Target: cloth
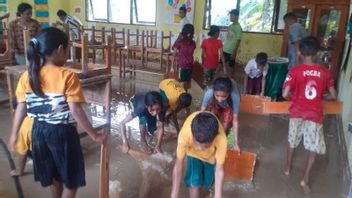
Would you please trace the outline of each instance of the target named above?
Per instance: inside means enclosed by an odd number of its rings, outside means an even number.
[[[153,116],[148,113],[149,114],[146,114],[138,116],[139,120],[139,125],[143,125],[142,126],[146,125],[147,127],[147,132],[151,135],[153,135],[157,129],[157,118]],[[134,97],[130,99],[130,103],[132,108],[138,108],[137,100]]]
[[[249,78],[257,78],[261,76],[266,76],[268,71],[268,65],[264,66],[262,70],[258,68],[258,66],[255,60],[256,59],[250,59],[252,60],[248,61],[247,65],[246,65],[244,70],[246,74],[247,74]]]
[[[18,50],[17,53],[18,54],[25,54],[24,47],[24,39],[23,30],[29,30],[29,37],[31,38],[35,37],[38,33],[40,31],[41,27],[38,21],[31,19],[27,22],[22,24],[20,19],[15,19],[14,21],[10,22],[9,27],[12,40],[11,44],[11,48],[14,49]]]
[[[204,85],[208,86],[213,80],[216,70],[217,69],[209,69],[205,67],[203,68],[204,76]]]
[[[219,105],[215,99],[212,99],[210,102],[209,107],[209,111],[213,113],[219,119],[223,126],[226,133],[227,135],[228,133],[228,131],[232,128],[233,122],[232,124],[233,120],[232,106],[230,105],[226,107]]]
[[[224,52],[223,55],[224,53],[224,58],[229,67],[234,67],[235,65],[235,59],[232,59],[232,54],[231,54]]]
[[[179,80],[181,82],[190,82],[192,77],[192,69],[188,69],[182,68],[180,69]]]
[[[297,41],[299,41],[308,36],[308,33],[300,23],[297,22],[291,25],[290,25],[288,33],[288,47],[289,69],[291,69],[292,68],[298,64],[296,61],[296,51],[299,50],[295,48],[295,44],[293,44]]]
[[[323,131],[323,125],[321,124],[299,118],[291,118],[289,122],[289,127],[288,140],[290,148],[296,148],[299,144],[301,141],[303,136],[304,141],[303,142],[305,149],[318,154],[325,154],[326,150],[326,148]]]
[[[220,50],[223,46],[222,41],[216,38],[211,37],[204,40],[203,41],[201,45],[201,49],[202,48],[204,52],[204,57],[205,55],[203,62],[203,66],[208,69],[215,69],[218,67],[219,61],[219,48]]]
[[[252,95],[259,95],[261,93],[262,89],[262,82],[263,76],[259,76],[261,77],[249,78],[248,78],[247,82],[246,93]]]
[[[75,126],[70,124],[50,124],[43,122],[34,121],[32,133],[32,150],[34,177],[35,181],[39,181],[43,187],[50,186],[53,182],[53,178],[63,183],[66,188],[73,189],[86,185],[85,176],[84,160],[80,145],[80,139]]]
[[[210,189],[213,185],[215,176],[215,165],[211,164],[190,156],[187,156],[187,162],[186,173],[184,178],[184,182],[185,182],[187,188],[200,187],[205,190],[206,190]]]
[[[224,52],[231,54],[233,54],[234,51],[239,40],[241,40],[242,34],[242,28],[240,24],[238,23],[234,24],[233,22],[228,28],[227,36],[225,41],[224,44],[224,49],[223,47]]]
[[[211,164],[224,164],[225,159],[227,150],[227,142],[226,135],[222,126],[219,121],[219,129],[218,134],[215,138],[210,147],[204,150],[197,150],[193,144],[193,137],[191,129],[191,124],[195,116],[201,112],[197,111],[188,116],[179,134],[178,139],[177,150],[176,152],[177,158],[183,158],[187,156],[190,156]]]
[[[23,120],[20,128],[18,134],[16,146],[16,151],[21,155],[26,155],[28,151],[32,150],[31,147],[31,137],[32,133],[33,119],[27,116]]]
[[[136,94],[130,99],[131,104],[132,102],[131,108],[132,106],[132,111],[131,113],[132,117],[140,117],[138,118],[145,117],[149,117],[147,118],[153,117],[148,111],[148,110],[145,104],[145,97],[147,93],[148,92],[140,92]],[[160,111],[160,112],[157,116],[160,122],[164,122],[165,117],[165,113],[164,111]]]
[[[178,59],[178,65],[180,68],[189,69],[193,67],[193,54],[196,47],[196,43],[192,40],[190,40],[187,38],[182,38],[182,39],[176,42],[174,46],[174,48],[178,49],[179,52],[178,53],[179,58]]]
[[[289,86],[290,88],[292,103],[289,109],[290,114],[290,118],[301,118],[305,120],[309,120],[318,123],[323,123],[323,94],[335,85],[330,72],[327,68],[319,65],[315,65],[311,66],[302,64],[293,68],[289,73],[284,84],[284,88],[285,87]]]
[[[159,83],[159,89],[165,93],[166,94],[161,94],[164,102],[164,104],[168,104],[170,109],[172,110],[176,110],[178,104],[177,103],[178,100],[181,94],[186,93],[185,89],[182,86],[177,80],[173,79],[165,79]]]
[[[82,23],[76,18],[72,16],[68,15],[67,15],[64,22],[66,24],[68,24],[70,33],[70,37],[71,35],[75,38],[72,39],[79,39],[80,37],[80,29],[82,25]]]
[[[40,98],[33,92],[29,83],[29,76],[28,71],[22,74],[18,83],[16,91],[16,95],[18,102],[26,102],[27,108],[27,113],[29,117],[52,124],[61,124],[76,123],[70,112],[68,102],[85,102],[83,92],[77,75],[73,72],[65,68],[56,66],[41,66],[39,77],[43,91],[47,97],[45,98]]]
[[[239,113],[240,99],[240,95],[238,90],[237,83],[232,79],[231,78],[232,84],[231,98],[232,104],[232,108],[233,114],[237,114]],[[206,91],[203,98],[202,104],[202,108],[207,108],[211,99],[214,98],[214,92],[212,87],[209,87]],[[225,102],[222,104],[218,104],[225,108],[230,105],[227,101],[223,101]]]

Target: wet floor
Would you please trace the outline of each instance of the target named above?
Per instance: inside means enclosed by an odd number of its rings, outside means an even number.
[[[339,120],[334,116],[327,117],[324,128],[328,154],[318,157],[311,173],[311,181],[312,193],[306,196],[299,186],[299,182],[303,176],[308,154],[301,145],[295,154],[292,173],[288,178],[283,173],[286,156],[288,117],[279,115],[263,116],[240,114],[240,143],[243,150],[252,152],[257,154],[257,160],[254,173],[254,178],[252,182],[224,182],[224,197],[269,197],[289,198],[308,197],[322,197],[330,198],[347,197],[349,176],[345,168],[345,156],[341,156],[341,149],[339,131]],[[163,147],[165,155],[161,156],[155,155],[153,157],[164,162],[161,166],[145,161],[139,162],[133,158],[114,149],[121,141],[118,127],[120,122],[129,111],[129,99],[135,92],[151,90],[158,90],[158,85],[162,77],[157,75],[138,75],[135,79],[121,79],[114,77],[112,83],[112,115],[110,171],[110,185],[111,197],[133,198],[138,197],[141,187],[147,185],[149,194],[144,197],[169,197],[171,189],[171,174],[176,146],[176,140],[172,139],[164,142]],[[78,190],[78,197],[98,197],[99,157],[100,147],[87,137],[80,140],[85,159],[87,186]],[[17,197],[15,182],[8,174],[10,167],[5,150],[0,145],[0,197]],[[49,189],[45,189],[33,180],[31,162],[26,167],[27,174],[19,179],[19,183],[22,188],[24,197],[49,197]],[[2,130],[0,136],[6,143],[9,137],[11,120],[8,105],[0,106],[0,126]],[[126,126],[132,149],[139,150],[138,120],[136,118]],[[191,93],[194,99],[192,110],[198,110],[203,91],[193,82]],[[89,105],[85,108],[92,114],[94,124],[101,122],[100,118],[103,114],[103,108]],[[188,197],[187,191],[183,186],[180,197]],[[174,129],[171,125],[166,127],[166,132],[175,133]],[[204,192],[203,197],[207,196],[210,192]],[[1,88],[2,97],[5,89]],[[181,120],[185,115],[181,115]]]

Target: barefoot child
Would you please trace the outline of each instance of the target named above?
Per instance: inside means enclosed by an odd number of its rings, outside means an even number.
[[[177,52],[178,54],[178,66],[180,70],[179,80],[186,91],[190,88],[191,79],[192,75],[193,59],[193,54],[196,47],[196,43],[193,39],[194,31],[194,27],[190,24],[185,24],[182,30],[182,38],[178,41],[175,44],[175,49],[174,51],[172,64],[170,72],[174,74],[174,71],[178,71],[174,68],[175,64],[175,59]]]
[[[265,83],[266,79],[267,71],[268,70],[267,63],[268,57],[266,53],[262,52],[261,52],[256,55],[256,58],[249,61],[244,69],[246,74],[244,82],[244,89],[246,94],[264,96]]]
[[[152,136],[157,129],[157,118],[161,123],[161,131],[158,135],[157,139],[157,143],[155,147],[155,152],[161,152],[161,145],[162,139],[164,132],[164,121],[165,113],[163,110],[162,98],[159,92],[153,91],[148,92],[141,92],[134,95],[130,100],[131,105],[132,109],[132,112],[128,114],[120,124],[120,129],[123,141],[122,150],[123,153],[127,153],[130,147],[127,139],[125,125],[136,117],[140,118],[139,119],[139,124],[141,139],[141,147],[142,151],[147,153],[151,153],[151,149],[148,145],[147,140],[147,136]]]
[[[208,86],[210,82],[211,83],[218,68],[219,62],[219,53],[223,64],[223,67],[226,71],[224,55],[223,54],[223,48],[222,41],[218,39],[220,33],[220,29],[218,26],[212,25],[208,34],[210,37],[204,40],[201,45],[202,51],[203,68],[204,72],[204,85]]]
[[[305,192],[309,192],[309,177],[311,169],[313,166],[316,158],[316,154],[325,154],[326,150],[323,131],[323,122],[324,118],[323,113],[323,97],[326,92],[330,93],[326,97],[326,99],[336,99],[336,93],[333,80],[329,70],[320,65],[316,64],[317,56],[320,46],[318,39],[314,37],[308,37],[301,40],[299,44],[299,49],[303,64],[297,66],[291,69],[284,84],[283,97],[292,100],[292,104],[289,110],[290,112],[290,116],[288,138],[289,147],[288,148],[287,164],[285,170],[286,175],[290,174],[294,150],[299,144],[303,136],[304,140],[303,142],[305,149],[309,151],[309,157],[304,176],[300,183]]]
[[[200,188],[207,190],[211,188],[215,183],[215,198],[222,198],[222,190],[224,174],[223,166],[227,150],[227,139],[223,128],[221,124],[214,115],[209,112],[202,112],[198,111],[191,114],[186,120],[182,128],[178,138],[177,152],[176,153],[177,157],[173,172],[173,177],[171,197],[176,198],[178,197],[183,170],[184,159],[186,158],[187,163],[186,172],[184,179],[185,184],[189,191],[191,198],[200,197]]]
[[[188,109],[192,102],[192,97],[188,92],[187,94],[185,90],[182,86],[177,80],[173,79],[164,79],[164,80],[160,82],[159,86],[160,90],[160,93],[162,97],[164,110],[166,115],[164,116],[167,122],[172,115],[173,120],[177,133],[179,133],[180,128],[177,119],[177,113],[181,111],[183,109]]]
[[[34,177],[35,181],[39,181],[43,187],[50,186],[52,197],[75,197],[78,188],[86,184],[85,177],[84,160],[80,145],[80,139],[76,127],[76,121],[81,128],[85,130],[90,137],[99,144],[107,142],[107,134],[99,134],[95,132],[81,106],[84,101],[83,91],[82,91],[79,80],[76,74],[62,67],[66,62],[67,58],[68,36],[62,31],[55,28],[46,28],[30,41],[27,50],[27,55],[29,62],[28,71],[22,74],[19,80],[16,91],[16,95],[18,102],[14,118],[11,135],[9,141],[9,150],[14,151],[18,132],[23,119],[27,115],[34,119],[32,130],[32,150]]]
[[[204,95],[203,100],[201,107],[201,111],[207,110],[211,111],[221,122],[224,128],[227,135],[229,134],[231,128],[233,129],[234,141],[233,143],[234,149],[240,151],[240,148],[238,142],[238,117],[240,101],[240,96],[238,91],[236,82],[227,77],[217,77],[214,81],[212,86],[207,89]]]

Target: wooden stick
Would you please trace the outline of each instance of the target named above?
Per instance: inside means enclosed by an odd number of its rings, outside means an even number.
[[[291,104],[291,102],[264,102],[263,105],[263,114],[289,114],[289,108]],[[325,115],[336,114],[341,114],[343,109],[343,103],[340,101],[325,101],[324,104],[324,113]]]

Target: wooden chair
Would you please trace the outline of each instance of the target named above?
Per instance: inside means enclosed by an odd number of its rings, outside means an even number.
[[[170,57],[172,56],[171,47],[171,30],[167,35],[163,32],[165,31],[161,31],[160,43],[159,47],[156,43],[155,45],[151,45],[151,47],[146,47],[145,51],[146,55],[146,63],[148,66],[149,58],[149,53],[154,54],[158,54],[160,57],[159,66],[161,71],[163,68],[163,61],[165,56],[166,58],[166,68],[168,68],[170,64]],[[155,40],[157,41],[157,34]],[[165,46],[166,43],[166,48]]]
[[[122,59],[122,50],[126,45],[125,33],[125,29],[124,28],[120,31],[118,31],[114,28],[111,28],[112,45],[113,55],[112,54],[113,62],[117,63],[117,54],[119,54],[119,65],[123,64],[122,63],[121,61]]]
[[[105,28],[103,27],[100,29],[96,29],[95,25],[94,27],[93,25],[92,28],[83,28],[82,33],[82,35],[88,35],[88,43],[91,45],[96,45],[96,47],[91,49],[88,55],[92,58],[92,62],[95,63],[96,61],[96,54],[97,50],[101,50],[102,52],[102,57],[104,57],[104,49],[100,47],[102,45],[106,43],[105,39],[106,31],[105,33]]]
[[[0,54],[0,70],[2,69],[6,66],[14,65],[15,63],[14,58],[11,52],[10,53],[10,48],[12,40],[9,28],[6,27],[6,24],[4,24],[3,35],[4,44],[5,50],[4,52]]]

